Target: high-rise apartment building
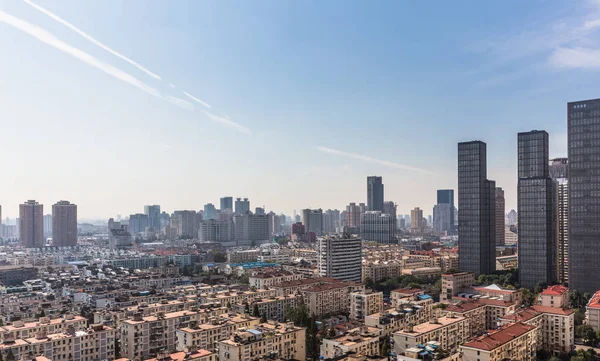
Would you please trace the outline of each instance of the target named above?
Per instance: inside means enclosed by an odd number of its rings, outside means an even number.
[[[518,246],[519,278],[521,286],[532,289],[539,281],[551,285],[556,277],[556,222],[554,208],[555,186],[549,175],[549,137],[546,131],[532,131],[518,134],[518,210],[519,214],[518,231]]]
[[[329,209],[323,214],[323,232],[327,234],[336,232],[336,231],[340,225],[340,211],[336,209],[333,210]]]
[[[437,190],[437,204],[450,204],[451,213],[450,214],[450,223],[451,227],[450,232],[455,234],[455,226],[454,228],[456,216],[454,197],[454,189],[445,189],[443,190]],[[433,221],[435,224],[435,215]]]
[[[506,225],[508,226],[512,226],[517,224],[518,222],[518,213],[513,209],[510,210],[512,211],[509,211],[506,218],[507,222]]]
[[[61,200],[52,206],[52,245],[60,247],[71,246],[77,246],[77,206],[67,201],[63,201]]]
[[[259,215],[263,215],[267,214],[265,212],[265,208],[263,207],[256,207],[255,210],[255,214]]]
[[[346,221],[345,226],[348,227],[360,227],[360,219],[361,211],[360,206],[355,203],[350,203],[346,208]]]
[[[439,203],[434,206],[433,211],[433,224],[432,228],[434,233],[443,233],[450,234],[453,230],[453,224],[451,223],[452,215],[454,210],[451,204],[447,203]]]
[[[383,211],[384,201],[384,187],[381,176],[368,176],[367,179],[367,210],[372,211]]]
[[[505,211],[505,201],[504,190],[500,187],[496,187],[495,194],[495,229],[496,245],[505,245],[505,222],[506,218]]]
[[[233,211],[233,198],[231,197],[224,197],[220,198],[220,210],[223,211],[227,209]]]
[[[306,232],[314,232],[318,236],[323,234],[323,213],[322,209],[302,209],[302,223],[304,224]]]
[[[43,225],[43,205],[33,200],[29,200],[19,206],[20,214],[18,227],[21,244],[26,248],[36,248],[44,246]]]
[[[568,103],[567,107],[568,117],[568,151],[569,203],[568,207],[569,225],[568,230],[569,288],[583,292],[595,292],[600,284],[600,263],[597,258],[600,253],[600,174],[600,129],[600,99],[596,99]]]
[[[217,212],[216,207],[211,203],[209,203],[204,205],[204,214],[203,219],[206,220],[213,219],[217,219]]]
[[[139,213],[130,215],[129,220],[128,229],[131,234],[140,234],[146,232],[146,228],[149,227],[150,222],[149,221],[149,216],[145,214]]]
[[[235,214],[244,214],[250,211],[250,203],[248,199],[249,198],[236,198],[235,203]]]
[[[196,238],[198,235],[199,226],[202,219],[195,210],[180,210],[178,211],[174,211],[173,217],[171,217],[171,222],[175,229],[177,236],[185,238]]]
[[[568,273],[569,269],[568,238],[569,221],[568,212],[568,190],[569,186],[568,181],[568,158],[557,158],[550,161],[550,177],[555,180],[557,189],[556,200],[557,234],[557,281],[563,283],[569,281]]]
[[[318,239],[318,254],[317,267],[320,276],[334,278],[340,280],[362,282],[362,242],[360,238],[348,238],[327,236]]]
[[[458,229],[459,239],[459,269],[463,271],[472,272],[476,275],[483,274],[489,274],[495,271],[495,182],[487,179],[486,143],[479,141],[458,143],[458,215],[459,225]]]
[[[233,217],[233,234],[236,241],[240,244],[240,242],[265,241],[270,240],[269,215],[262,215],[252,214],[250,211],[242,215],[237,215]]]
[[[368,241],[388,244],[393,242],[397,226],[395,217],[389,214],[385,214],[380,211],[366,211],[361,217],[361,222],[360,231],[361,237],[364,241]]]
[[[232,222],[226,221],[219,221],[212,219],[201,221],[200,228],[198,233],[198,237],[201,242],[226,242],[231,240],[232,236]]]
[[[394,217],[395,218],[397,218],[397,208],[396,204],[392,201],[385,201],[383,207],[383,212],[384,214],[388,214]]]
[[[52,214],[47,214],[43,216],[43,228],[44,238],[51,237],[52,235]]]
[[[420,229],[424,228],[423,216],[423,212],[419,207],[415,207],[411,212],[411,217],[410,215],[411,223],[411,228],[414,229]]]
[[[144,212],[148,217],[148,227],[150,227],[154,229],[155,230],[160,230],[161,228],[161,218],[160,220],[161,212],[160,205],[145,205],[144,208]]]

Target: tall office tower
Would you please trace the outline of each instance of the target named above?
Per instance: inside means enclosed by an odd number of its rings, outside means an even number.
[[[167,212],[163,211],[163,213],[162,211],[159,218],[160,220],[160,229],[165,228],[163,227],[168,227],[170,223],[170,216]]]
[[[148,226],[158,231],[161,227],[161,221],[160,216],[161,214],[160,205],[145,205],[144,208],[144,212],[148,217]]]
[[[384,201],[384,187],[381,176],[368,176],[367,179],[367,210],[372,211],[383,211]]]
[[[250,211],[250,203],[248,199],[249,198],[236,198],[235,203],[235,213],[236,215],[240,214],[244,214]]]
[[[568,212],[568,190],[569,186],[568,181],[568,158],[556,158],[550,160],[549,169],[550,176],[556,183],[557,191],[555,203],[556,204],[557,230],[557,281],[563,283],[568,282],[568,267],[569,263],[568,244],[568,225],[569,221]]]
[[[302,212],[303,215],[302,222],[304,224],[306,232],[314,232],[318,236],[323,235],[323,214],[322,209],[303,209]]]
[[[368,241],[388,244],[394,242],[397,225],[396,217],[389,214],[385,214],[380,211],[366,211],[361,217],[361,222],[360,231],[361,237],[364,241]]]
[[[458,229],[459,241],[459,270],[473,272],[477,275],[484,274],[489,274],[495,271],[495,182],[487,179],[486,143],[479,141],[458,143],[458,218],[459,224]]]
[[[517,212],[513,209],[510,209],[512,210],[508,212],[507,217],[507,221],[508,221],[506,225],[513,226],[511,225],[516,225],[518,222],[518,216]]]
[[[267,214],[265,212],[265,208],[263,207],[256,207],[255,210],[255,214],[259,215],[263,215]]]
[[[217,212],[216,207],[211,203],[209,203],[204,205],[204,214],[203,219],[205,220],[209,220],[211,219],[216,220],[217,218]]]
[[[505,245],[505,203],[504,190],[500,187],[496,187],[495,194],[495,223],[496,221],[495,229],[496,245]]]
[[[145,232],[150,223],[148,215],[140,213],[130,215],[129,219],[128,230],[132,235],[139,234]]]
[[[225,221],[219,221],[212,219],[202,221],[199,228],[198,237],[201,242],[226,242],[231,240],[232,236],[232,226],[231,222]]]
[[[336,209],[334,210],[328,209],[323,215],[323,232],[327,234],[336,232],[337,229],[340,225],[340,211]]]
[[[269,215],[258,215],[248,212],[242,215],[237,215],[233,217],[233,231],[234,239],[238,242],[238,246],[243,245],[247,245],[254,241],[266,241],[270,239],[269,219]]]
[[[346,208],[346,222],[345,226],[350,227],[360,227],[360,219],[361,211],[360,206],[356,205],[356,203],[350,203]]]
[[[77,245],[77,206],[67,201],[61,200],[52,206],[52,245],[60,247],[68,247]]]
[[[568,118],[568,153],[569,203],[568,208],[569,225],[568,229],[569,283],[569,288],[582,292],[595,292],[600,284],[600,263],[597,258],[600,253],[600,161],[600,141],[600,99],[572,102],[567,104]]]
[[[426,219],[427,223],[426,224],[427,227],[432,227],[433,223],[433,219],[432,215],[428,215]]]
[[[234,210],[233,207],[233,198],[231,197],[223,197],[221,198],[220,199],[220,211],[224,211],[224,210],[228,209],[232,211]]]
[[[415,207],[411,212],[411,217],[410,215],[411,223],[411,228],[414,229],[420,229],[424,228],[423,216],[423,212],[419,207]]]
[[[518,246],[519,278],[521,286],[533,289],[539,281],[551,285],[556,278],[556,222],[554,210],[554,184],[549,175],[549,137],[546,131],[532,131],[518,134],[518,210],[519,214],[518,231]]]
[[[383,211],[382,213],[391,215],[392,216],[395,218],[397,218],[397,208],[396,204],[392,201],[385,201],[383,207]]]
[[[43,216],[43,230],[44,238],[51,237],[53,232],[53,222],[51,213]]]
[[[196,238],[198,235],[199,226],[202,219],[196,211],[192,210],[179,210],[174,212],[173,217],[171,217],[171,224],[175,232],[178,237],[187,238]]]
[[[281,233],[285,217],[284,215],[278,215],[273,212],[269,212],[268,217],[269,215],[269,228],[271,235],[277,235]]]
[[[453,212],[453,206],[449,203],[439,203],[434,206],[433,211],[433,233],[441,233],[450,234],[453,230],[453,225],[451,221]]]
[[[33,200],[29,200],[19,206],[20,214],[18,226],[21,244],[26,248],[36,248],[44,246],[43,227],[43,205]]]
[[[349,281],[362,282],[362,242],[360,238],[344,238],[336,236],[328,236],[318,238],[318,253],[317,266],[320,277],[329,277],[344,281]]]
[[[437,204],[450,204],[451,213],[450,216],[450,222],[451,228],[450,233],[455,233],[455,226],[454,228],[456,217],[455,209],[454,194],[454,189],[446,189],[442,190],[437,190]],[[435,214],[434,216],[434,224],[435,222]]]

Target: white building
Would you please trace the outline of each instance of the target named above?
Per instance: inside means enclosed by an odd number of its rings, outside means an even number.
[[[319,275],[323,277],[329,277],[341,280],[362,282],[362,242],[360,238],[329,237],[318,238],[318,265]]]

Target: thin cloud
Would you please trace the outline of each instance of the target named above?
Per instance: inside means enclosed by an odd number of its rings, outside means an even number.
[[[194,108],[193,104],[183,99],[167,95],[167,96],[164,97],[167,101],[173,104],[186,109],[193,110]]]
[[[317,149],[321,152],[328,154],[349,158],[360,160],[389,167],[423,173],[428,174],[435,174],[435,173],[424,169],[413,167],[406,165],[384,160],[382,160],[354,153],[350,153],[326,147],[321,146],[317,146]]]
[[[190,94],[185,91],[183,91],[184,95],[185,95],[191,99],[197,102],[210,109],[212,109],[212,107],[211,105],[196,97]]]
[[[91,42],[112,54],[127,62],[136,67],[150,76],[155,79],[161,80],[160,76],[152,72],[143,66],[131,59],[125,56],[105,45],[72,24],[53,13],[29,0],[24,0],[25,3],[29,5],[48,16],[72,30]]]
[[[162,98],[162,96],[158,90],[144,83],[133,76],[109,64],[107,64],[97,59],[81,50],[74,47],[60,40],[49,32],[39,27],[29,23],[23,20],[8,14],[0,10],[0,21],[5,23],[21,31],[26,33],[42,42],[47,44],[88,64],[112,76],[117,79],[132,85],[145,92],[155,97]]]
[[[229,119],[218,116],[210,112],[203,110],[203,111],[208,118],[227,127],[236,131],[239,132],[250,135],[252,132],[250,129],[240,124]]]
[[[558,68],[576,68],[585,69],[600,68],[600,49],[580,48],[560,48],[555,50],[550,58],[550,64]]]

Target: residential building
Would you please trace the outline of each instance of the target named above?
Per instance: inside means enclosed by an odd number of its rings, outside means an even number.
[[[352,228],[356,228],[360,227],[361,207],[360,205],[356,205],[356,203],[350,203],[346,208],[346,221],[345,226],[348,227]]]
[[[452,222],[452,218],[454,210],[451,204],[445,203],[437,204],[433,207],[433,232],[440,234],[452,234],[454,226]]]
[[[217,210],[213,203],[208,203],[204,205],[204,212],[203,219],[206,220],[216,220],[217,218]]]
[[[379,211],[383,212],[384,198],[384,187],[381,176],[368,176],[367,179],[367,211]]]
[[[486,143],[479,141],[458,143],[458,206],[459,212],[458,216],[459,222],[459,267],[460,271],[474,272],[476,277],[481,274],[489,274],[495,272],[495,182],[487,179]]]
[[[264,323],[258,325],[252,329],[237,332],[227,340],[219,341],[217,346],[219,355],[218,360],[223,361],[252,361],[270,357],[288,360],[305,360],[306,356],[305,342],[306,336],[306,329],[294,326],[293,323],[280,324],[270,323]]]
[[[566,308],[570,308],[569,301],[569,297],[568,288],[564,286],[560,285],[555,285],[545,288],[540,296],[541,301],[541,305],[547,307]]]
[[[449,204],[451,213],[450,214],[450,233],[455,233],[455,228],[454,226],[456,222],[456,215],[454,199],[454,189],[445,189],[443,190],[437,190],[437,205],[445,204]],[[434,213],[434,225],[435,223],[435,211]]]
[[[589,300],[586,306],[586,324],[593,328],[596,331],[600,331],[600,291],[597,291]]]
[[[423,221],[424,220],[423,216],[423,212],[419,207],[415,207],[411,212],[411,217],[410,215],[411,223],[411,229],[421,229],[425,227],[425,225]]]
[[[382,213],[381,211],[368,211],[361,215],[360,233],[362,240],[380,243],[385,243],[387,244],[392,243],[395,238],[395,233],[397,228],[396,223],[396,218],[391,215]]]
[[[318,260],[317,264],[319,271],[319,275],[323,277],[329,277],[341,280],[362,282],[362,242],[360,238],[347,238],[339,236],[327,236],[318,239]]]
[[[382,312],[383,308],[383,292],[374,292],[370,290],[361,291],[363,290],[350,293],[350,319],[364,321],[365,316],[377,313]]]
[[[202,219],[200,215],[196,211],[192,210],[179,210],[175,211],[171,221],[175,220],[175,227],[177,236],[183,238],[196,238],[198,235],[199,226]]]
[[[50,237],[52,237],[52,214],[47,214],[43,216],[43,233],[45,238]]]
[[[39,248],[45,246],[43,228],[43,205],[33,200],[29,200],[19,206],[19,235],[21,243],[25,248]]]
[[[494,361],[509,360],[532,361],[536,360],[537,342],[539,332],[537,327],[519,322],[508,325],[503,328],[472,341],[466,343],[460,347],[463,361]]]
[[[314,232],[318,236],[323,235],[323,213],[322,209],[302,209],[302,222],[305,228],[305,232]]]
[[[233,235],[235,240],[238,241],[238,246],[241,242],[268,241],[271,237],[269,226],[269,215],[263,215],[253,214],[250,212],[246,212],[246,213],[233,216]]]
[[[452,298],[456,296],[461,292],[466,289],[471,287],[475,282],[475,276],[473,272],[458,272],[460,273],[448,274],[442,274],[442,284],[440,298],[440,302],[450,302]]]
[[[52,220],[53,224],[52,229],[52,245],[55,246],[62,247],[77,246],[77,206],[67,201],[60,201],[52,206]]]
[[[302,274],[297,274],[287,271],[265,271],[264,273],[260,273],[253,275],[249,276],[249,284],[257,289],[267,289],[275,285],[285,282],[294,281],[299,280],[305,278]]]
[[[424,344],[430,341],[436,341],[440,343],[440,347],[445,350],[455,350],[469,338],[469,324],[467,318],[449,313],[448,315],[440,317],[435,317],[430,321],[413,326],[409,325],[403,330],[396,331],[393,335],[394,341],[394,353],[399,354],[404,353],[407,349],[415,347],[419,344]]]
[[[600,171],[600,144],[597,140],[600,136],[600,99],[595,99],[568,103],[567,107],[568,117],[568,172],[569,182],[568,209],[569,225],[568,230],[569,288],[582,292],[595,292],[600,284],[600,263],[597,256],[600,252],[600,199],[598,195],[600,187],[600,179],[597,175]]]
[[[108,222],[108,228],[109,248],[114,249],[119,249],[128,248],[132,247],[132,237],[126,226],[121,224],[121,222],[115,222],[111,217]]]
[[[569,279],[569,256],[568,252],[569,244],[568,239],[569,222],[568,211],[569,197],[568,192],[569,188],[568,175],[568,158],[555,158],[550,161],[549,172],[552,179],[556,181],[557,192],[556,190],[555,209],[557,220],[557,250],[557,281],[563,283],[567,283]]]
[[[221,198],[220,199],[220,211],[224,211],[228,209],[228,210],[232,211],[234,210],[233,205],[233,198],[231,197],[223,197]]]
[[[468,320],[467,334],[469,337],[478,336],[487,330],[486,325],[486,314],[487,306],[476,301],[462,301],[450,305],[443,310],[443,314],[453,314],[464,317]]]
[[[264,317],[268,320],[274,320],[280,322],[286,322],[287,311],[293,309],[298,304],[301,297],[300,295],[289,295],[287,296],[279,296],[267,298],[258,298],[250,301],[248,305],[250,312],[253,312],[256,308],[260,317]],[[238,304],[238,312],[244,312],[246,305],[244,304]]]
[[[235,214],[238,215],[242,215],[248,212],[250,212],[250,203],[248,199],[249,198],[236,198],[235,203]]]
[[[379,330],[375,328],[363,326],[348,331],[341,335],[331,338],[324,338],[321,343],[320,352],[320,356],[324,359],[328,360],[333,359],[337,359],[345,355],[352,354],[368,356],[375,356],[379,355],[379,347],[380,343]]]
[[[323,214],[323,232],[327,234],[331,233],[335,233],[341,227],[340,218],[340,211],[336,209],[333,210],[329,209]]]
[[[319,317],[323,317],[348,312],[349,308],[349,295],[352,287],[344,283],[329,283],[312,286],[301,291],[309,314]]]
[[[532,289],[540,282],[548,284],[552,284],[556,278],[556,221],[554,209],[554,184],[549,175],[549,134],[544,131],[532,131],[518,134],[518,208],[519,212],[518,235],[519,279],[521,286]]]
[[[367,278],[374,282],[397,277],[401,274],[402,267],[400,263],[389,261],[390,262],[363,263],[362,268],[362,279],[366,282]]]
[[[383,205],[383,209],[384,208],[382,213],[387,214],[394,217],[395,218],[397,218],[397,208],[396,204],[392,201],[385,201]]]
[[[517,224],[518,220],[518,216],[517,212],[513,209],[510,209],[512,210],[507,214],[507,218],[506,216],[507,221],[506,225],[509,226],[513,226]]]
[[[42,317],[35,322],[16,321],[12,323],[0,327],[0,342],[4,343],[11,339],[26,339],[31,338],[40,333],[48,334],[61,333],[67,333],[69,329],[81,330],[86,328],[87,324],[87,320],[83,317],[66,314],[62,317],[52,318],[46,317]]]
[[[149,226],[149,219],[148,215],[139,213],[137,214],[133,214],[129,216],[128,231],[135,235],[141,234],[146,232],[146,230]]]
[[[241,328],[247,329],[255,327],[260,323],[259,318],[251,317],[247,315],[233,314],[224,314],[210,318],[207,323],[200,323],[186,327],[180,328],[176,330],[177,350],[182,350],[194,348],[199,349],[205,349],[214,352],[217,342],[228,339]]]
[[[232,240],[232,223],[227,221],[219,221],[212,219],[204,220],[200,223],[200,228],[198,233],[198,237],[200,241],[205,242],[226,242]]]
[[[518,237],[517,230],[515,226],[506,225],[505,228],[505,236],[504,245],[507,246],[513,246],[518,244]]]
[[[366,326],[378,328],[383,336],[387,336],[398,330],[404,329],[411,325],[421,324],[432,319],[433,314],[432,309],[433,302],[431,298],[423,300],[414,301],[412,298],[408,298],[397,306],[384,311],[366,316],[364,322]]]
[[[496,187],[495,192],[495,231],[496,245],[504,245],[505,237],[505,203],[504,190],[500,187]]]

